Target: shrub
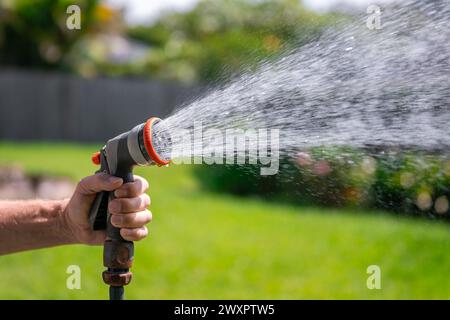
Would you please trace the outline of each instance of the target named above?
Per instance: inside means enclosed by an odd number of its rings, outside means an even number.
[[[399,213],[449,218],[448,210],[450,193],[450,157],[426,155],[416,152],[377,152],[335,147],[337,148],[316,148],[306,151],[300,151],[294,155],[281,159],[279,174],[272,176],[259,176],[259,166],[221,166],[223,165],[203,166],[197,168],[196,174],[205,188],[220,192],[227,192],[241,196],[258,195],[268,199],[298,203],[331,206],[353,206],[367,208],[379,208]]]

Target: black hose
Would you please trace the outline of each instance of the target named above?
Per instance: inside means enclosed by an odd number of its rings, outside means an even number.
[[[110,286],[109,290],[110,300],[124,300],[124,287],[122,286]]]

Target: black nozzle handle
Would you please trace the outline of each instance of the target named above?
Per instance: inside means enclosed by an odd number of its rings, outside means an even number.
[[[112,225],[110,220],[112,215],[111,215],[108,210],[107,216],[106,229],[107,238],[112,240],[125,241],[120,235],[120,228],[118,228]],[[124,185],[125,183],[134,182],[134,178],[132,170],[132,167],[127,167],[123,168],[119,167],[118,170],[114,176],[124,179],[123,180]],[[115,192],[109,192],[108,203],[114,199],[115,198],[114,193]]]
[[[108,210],[106,225],[106,240],[104,246],[104,251],[103,256],[104,264],[107,269],[103,274],[105,282],[110,285],[110,300],[124,300],[124,285],[127,285],[131,280],[131,273],[129,270],[134,258],[134,246],[133,242],[123,239],[120,233],[120,228],[113,226],[111,222],[111,214]],[[119,167],[115,175],[123,179],[123,183],[133,182],[134,180],[132,169],[132,166],[128,167]],[[114,192],[110,192],[108,199],[111,202],[114,198]]]
[[[107,213],[109,200],[109,192],[105,191],[96,194],[94,201],[90,209],[88,219],[89,217],[89,223],[92,230],[105,230],[106,228]],[[95,173],[105,172],[109,174],[109,168],[104,147],[100,152],[100,169]]]
[[[118,144],[116,160],[117,162],[115,169],[111,174],[122,179],[124,184],[130,182],[134,182],[133,168],[135,163],[129,153],[127,142],[127,138],[121,138]],[[107,218],[107,222],[106,229],[107,237],[113,240],[125,241],[120,235],[120,229],[113,226],[110,221],[111,215],[108,211]],[[109,192],[109,201],[114,200],[114,192]]]
[[[104,266],[108,268],[103,274],[103,278],[104,282],[110,285],[110,300],[124,299],[124,290],[123,286],[127,285],[131,280],[132,275],[130,271],[134,257],[134,246],[133,242],[123,239],[120,233],[120,228],[113,226],[111,222],[111,214],[108,210],[106,220],[106,240],[104,246],[103,258]],[[133,168],[135,164],[128,152],[128,148],[126,143],[126,139],[121,139],[118,144],[115,170],[109,173],[122,179],[124,184],[134,181]],[[108,198],[108,202],[114,199],[114,192],[110,192]]]
[[[111,224],[111,214],[108,210],[109,202],[114,199],[114,192],[98,192],[91,207],[89,215],[89,221],[93,230],[106,230],[106,239],[104,244],[103,257],[103,265],[108,268],[102,274],[104,282],[110,285],[110,300],[124,299],[124,290],[123,286],[128,284],[131,280],[132,275],[129,270],[132,264],[134,257],[134,246],[133,242],[123,239],[120,233],[120,229]],[[134,163],[129,161],[127,150],[123,150],[124,146],[124,141],[120,141],[116,159],[113,159],[117,166],[112,173],[109,167],[105,149],[100,150],[100,158],[101,166],[99,172],[105,172],[123,179],[123,183],[134,182],[133,169]]]

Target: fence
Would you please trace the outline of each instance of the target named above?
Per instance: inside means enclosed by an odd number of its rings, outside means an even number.
[[[167,82],[138,79],[85,79],[63,74],[32,71],[0,70],[0,139],[7,140],[59,140],[82,141],[103,141],[126,130],[152,116],[164,117],[170,114],[176,106],[186,103],[199,93],[200,89]]]

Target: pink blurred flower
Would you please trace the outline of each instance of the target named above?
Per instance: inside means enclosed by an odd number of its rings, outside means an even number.
[[[321,176],[325,176],[329,174],[332,170],[330,165],[328,161],[324,160],[319,160],[321,161],[316,162],[313,167],[313,172],[318,175]]]
[[[296,160],[297,164],[301,167],[307,167],[311,165],[312,163],[312,158],[309,153],[303,152],[298,152],[296,155]]]

